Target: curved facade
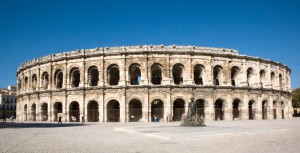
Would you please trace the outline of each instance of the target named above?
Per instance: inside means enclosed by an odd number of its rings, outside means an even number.
[[[215,48],[188,46],[143,46],[109,47],[80,50],[49,55],[29,61],[21,65],[17,72],[18,90],[17,113],[17,121],[45,121],[52,122],[57,121],[58,116],[62,116],[62,120],[66,122],[79,122],[83,119],[87,122],[134,122],[138,121],[151,122],[154,116],[158,116],[160,122],[172,119],[176,121],[180,120],[183,113],[187,111],[187,105],[190,97],[194,97],[197,104],[197,113],[207,120],[246,120],[277,119],[290,118],[292,113],[291,104],[291,87],[290,76],[291,70],[285,65],[269,60],[242,55],[235,50],[220,48]]]

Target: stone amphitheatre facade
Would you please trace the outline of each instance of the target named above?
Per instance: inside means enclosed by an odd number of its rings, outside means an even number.
[[[235,50],[230,49],[188,46],[142,46],[108,47],[73,51],[54,54],[31,60],[21,65],[17,72],[18,89],[17,116],[17,121],[43,121],[56,122],[61,115],[63,122],[79,122],[83,120],[87,122],[151,122],[156,115],[161,122],[172,120],[176,121],[180,120],[183,113],[187,112],[188,101],[193,96],[197,104],[197,113],[207,120],[241,120],[282,119],[291,117],[291,87],[290,76],[291,70],[283,64],[256,57],[241,55]]]

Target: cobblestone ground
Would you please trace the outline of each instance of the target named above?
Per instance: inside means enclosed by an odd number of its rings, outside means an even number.
[[[67,123],[60,125],[53,123],[0,123],[0,152],[6,153],[11,152],[23,152],[27,153],[42,152],[97,152],[131,152],[129,153],[178,152],[184,153],[191,152],[220,152],[225,153],[229,152],[258,153],[265,153],[269,152],[276,153],[300,152],[300,118],[294,118],[285,120],[243,121],[216,121],[206,122],[207,127],[179,127],[180,122],[170,123],[97,123],[73,124]]]

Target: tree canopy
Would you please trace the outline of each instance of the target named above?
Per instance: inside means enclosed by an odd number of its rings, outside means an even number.
[[[298,89],[294,89],[292,92],[292,104],[294,108],[300,107],[300,88],[296,88]]]

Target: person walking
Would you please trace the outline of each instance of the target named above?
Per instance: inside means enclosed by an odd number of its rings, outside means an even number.
[[[6,123],[6,117],[4,113],[3,116],[3,122]]]
[[[63,117],[59,116],[58,120],[58,124],[61,123],[62,125],[62,121],[61,118]]]

